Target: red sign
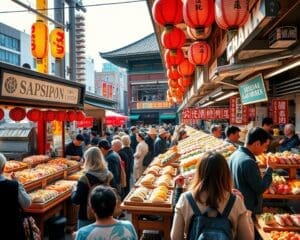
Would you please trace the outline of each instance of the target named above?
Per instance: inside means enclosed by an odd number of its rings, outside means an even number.
[[[248,115],[248,106],[246,105],[242,105],[242,104],[239,97],[231,97],[230,100],[230,108],[229,106],[230,112],[230,124],[246,124],[249,122]]]
[[[108,97],[108,92],[107,85],[104,81],[102,84],[102,96],[104,97]]]
[[[206,120],[225,119],[229,119],[229,110],[224,108],[185,108],[182,113],[182,120],[186,119],[187,120],[196,120],[194,121],[201,120]]]
[[[76,121],[77,128],[92,128],[93,126],[93,117],[87,117],[82,121]]]
[[[277,99],[273,99],[272,102],[272,108],[273,112],[272,117],[273,115],[273,120],[274,124],[284,124],[288,123],[288,100]]]

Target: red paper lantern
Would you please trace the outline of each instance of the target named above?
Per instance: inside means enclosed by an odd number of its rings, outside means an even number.
[[[77,115],[75,111],[68,111],[67,114],[67,121],[75,121],[77,117]]]
[[[218,26],[223,29],[228,30],[236,29],[243,26],[247,21],[249,16],[249,1],[247,0],[216,0],[215,3],[215,20]]]
[[[177,79],[181,77],[180,73],[178,72],[177,68],[168,68],[167,71],[167,75],[169,79]]]
[[[195,65],[190,62],[186,57],[178,66],[178,71],[181,75],[182,76],[189,76],[193,74],[195,69]]]
[[[31,28],[31,51],[33,56],[39,59],[46,57],[48,53],[48,29],[47,25],[43,22],[42,21],[38,21],[34,23]]]
[[[32,109],[28,111],[27,114],[27,119],[31,121],[34,121],[35,122],[43,119],[43,113],[38,109]]]
[[[167,91],[167,96],[171,98],[172,96],[171,90],[169,88]]]
[[[50,36],[51,51],[51,55],[56,58],[61,59],[65,56],[65,37],[64,30],[59,28],[56,28],[51,31]]]
[[[184,31],[174,26],[175,27],[165,28],[161,36],[161,41],[163,46],[167,49],[178,49],[183,47],[185,43],[186,39]]]
[[[16,121],[20,121],[24,119],[26,115],[26,113],[25,109],[24,109],[20,107],[16,107],[12,109],[11,109],[9,113],[9,117],[13,120]]]
[[[4,112],[0,107],[0,119],[1,121],[4,117]]]
[[[172,88],[178,88],[179,87],[178,80],[176,79],[168,79],[168,86]]]
[[[191,84],[192,82],[190,77],[183,77],[179,79],[178,82],[179,86],[183,88],[183,89],[188,88]]]
[[[203,41],[197,41],[190,45],[189,49],[188,50],[188,58],[191,63],[195,65],[206,65],[209,61],[211,57],[211,49],[209,44]]]
[[[184,54],[182,49],[178,49],[172,50],[167,49],[165,53],[165,60],[169,67],[170,66],[175,66],[179,65],[184,58]]]
[[[76,114],[76,120],[79,121],[83,121],[86,117],[85,113],[81,111],[77,111]]]
[[[56,112],[52,110],[48,110],[44,112],[45,120],[49,122],[54,121],[56,118]]]
[[[197,29],[199,31],[203,31],[205,27],[209,26],[213,23],[214,19],[214,0],[185,0],[183,6],[183,17],[185,22],[187,26]]]
[[[56,114],[56,120],[59,121],[66,121],[67,119],[67,113],[65,111],[61,110],[59,111],[57,111]]]
[[[196,40],[203,40],[209,37],[211,33],[212,27],[210,26],[205,28],[204,27],[204,31],[198,31],[197,29],[193,28],[187,27],[187,33],[191,39]]]
[[[175,25],[181,23],[183,19],[183,14],[182,12],[183,4],[181,0],[156,0],[153,5],[152,9],[152,13],[154,21],[158,24],[163,25],[161,26],[171,25]]]

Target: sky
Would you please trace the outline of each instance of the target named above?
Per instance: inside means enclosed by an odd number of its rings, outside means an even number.
[[[99,56],[99,52],[107,52],[121,48],[138,40],[154,32],[149,11],[147,6],[146,1],[122,4],[113,4],[111,3],[129,2],[133,0],[82,0],[82,4],[87,6],[86,9],[85,17],[86,29],[86,56],[94,59],[96,70],[101,70],[101,64],[106,61]],[[15,3],[10,0],[1,0],[0,11],[0,22],[4,23],[26,33],[30,34],[30,29],[32,24],[35,20],[35,15],[27,12],[14,12],[20,10],[24,10],[24,8]],[[36,0],[18,0],[34,8]],[[52,7],[54,0],[48,0],[49,7]],[[53,11],[49,11],[49,16],[53,15]],[[50,25],[48,29],[52,29],[54,25]],[[89,5],[98,5],[102,4],[102,6],[88,6]],[[103,5],[104,4],[111,4],[109,5]]]

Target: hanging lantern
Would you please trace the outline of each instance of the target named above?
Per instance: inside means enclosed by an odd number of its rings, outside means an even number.
[[[43,22],[42,21],[38,21],[34,23],[31,28],[31,49],[32,55],[36,58],[41,59],[47,56],[48,48],[48,29],[47,25]]]
[[[172,94],[169,88],[167,91],[167,96],[171,98],[172,96]]]
[[[174,26],[175,27],[171,27],[165,28],[161,36],[161,41],[163,46],[167,49],[178,49],[183,47],[185,43],[186,39],[184,31]]]
[[[186,57],[178,66],[177,69],[178,67],[178,72],[179,72],[181,76],[189,76],[193,74],[195,69],[195,65],[190,62]]]
[[[189,48],[188,51],[188,59],[192,64],[197,65],[206,65],[209,61],[211,57],[211,49],[209,44],[204,41],[197,41],[193,43],[192,43]]]
[[[77,117],[77,115],[75,111],[68,111],[67,114],[67,121],[75,121]]]
[[[227,30],[231,30],[236,29],[243,26],[247,21],[249,16],[249,1],[247,0],[216,0],[215,3],[215,20],[218,26],[223,29]]]
[[[86,117],[85,113],[81,111],[77,111],[76,114],[76,120],[79,121],[83,121]]]
[[[56,120],[59,121],[66,121],[67,119],[67,113],[65,111],[61,110],[59,111],[57,111],[56,114]]]
[[[212,27],[210,26],[205,28],[204,27],[204,31],[198,31],[194,28],[187,27],[187,33],[191,39],[196,40],[203,40],[209,37],[211,33]]]
[[[36,122],[43,119],[43,113],[38,109],[32,109],[28,111],[26,115],[28,120]]]
[[[179,79],[178,82],[179,86],[183,88],[183,89],[188,88],[191,84],[192,82],[190,77],[183,77]]]
[[[1,121],[4,117],[4,113],[3,109],[0,108],[0,119]]]
[[[169,67],[170,66],[175,66],[179,65],[184,58],[184,54],[182,49],[176,49],[172,51],[168,49],[167,49],[165,53],[165,60]]]
[[[175,98],[175,102],[178,104],[182,103],[183,99],[183,96],[178,96]]]
[[[26,115],[26,112],[24,108],[18,107],[14,107],[16,108],[11,109],[9,113],[9,117],[13,120],[16,121],[20,121],[24,119]]]
[[[214,0],[185,0],[183,6],[183,15],[184,21],[186,25],[192,28],[195,28],[198,33],[203,32],[204,28],[208,27],[213,23],[214,19]]]
[[[65,37],[64,30],[60,28],[56,28],[52,30],[50,34],[50,35],[51,55],[56,58],[61,59],[64,57],[65,53]]]
[[[163,26],[171,25],[175,25],[181,23],[183,19],[183,14],[182,12],[183,4],[181,0],[156,0],[153,5],[152,10],[152,15],[155,22]]]
[[[169,79],[177,79],[181,77],[181,76],[178,71],[177,68],[168,68],[167,71],[167,75]]]
[[[56,118],[56,112],[52,110],[48,110],[44,112],[45,116],[45,120],[49,122],[54,121]]]
[[[168,86],[172,88],[178,88],[179,87],[178,80],[176,79],[168,79]]]

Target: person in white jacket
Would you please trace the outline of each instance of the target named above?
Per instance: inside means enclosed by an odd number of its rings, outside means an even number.
[[[138,144],[136,148],[136,152],[134,154],[134,176],[136,182],[140,177],[145,169],[143,165],[143,160],[146,155],[147,154],[149,149],[147,144],[144,140],[146,135],[142,132],[139,132],[135,134],[138,142]]]

